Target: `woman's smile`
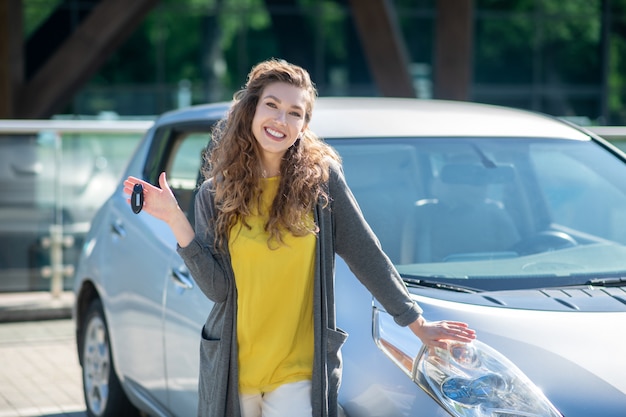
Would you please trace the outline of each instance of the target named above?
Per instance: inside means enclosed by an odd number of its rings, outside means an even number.
[[[275,172],[279,170],[281,159],[289,147],[293,145],[307,126],[305,120],[308,96],[306,90],[283,82],[275,82],[266,86],[259,98],[252,123],[252,132],[260,148],[263,167],[269,172]]]
[[[278,131],[268,127],[264,129],[268,134],[269,136],[278,140],[284,139],[286,135]]]

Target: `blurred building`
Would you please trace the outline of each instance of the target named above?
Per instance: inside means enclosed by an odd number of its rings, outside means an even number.
[[[498,0],[133,0],[5,0],[0,3],[0,63],[0,118],[46,118],[58,113],[92,115],[107,112],[122,115],[153,115],[186,104],[228,99],[245,81],[246,72],[256,62],[275,55],[308,68],[322,95],[377,95],[446,98],[508,105],[569,117],[582,122],[624,124],[623,104],[625,64],[620,61],[626,47],[625,0],[521,0],[503,2]]]

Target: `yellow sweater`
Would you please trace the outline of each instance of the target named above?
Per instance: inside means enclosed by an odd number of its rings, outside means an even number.
[[[268,248],[268,234],[264,229],[270,207],[278,189],[280,176],[262,180],[262,206],[260,211],[246,219],[251,230],[239,223],[230,230],[229,246],[238,294],[237,329],[239,356],[239,390],[244,393],[268,392],[283,384],[311,379],[313,362],[313,286],[316,237],[312,234],[302,237],[295,237],[287,232],[283,237],[285,244],[273,249]],[[311,212],[309,220],[314,221]]]

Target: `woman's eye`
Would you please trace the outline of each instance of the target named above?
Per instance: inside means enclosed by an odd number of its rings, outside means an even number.
[[[302,115],[298,112],[291,112],[290,114],[295,117],[300,118],[301,116]]]

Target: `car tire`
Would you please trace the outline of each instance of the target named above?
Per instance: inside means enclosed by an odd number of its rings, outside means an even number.
[[[101,301],[97,299],[90,304],[83,322],[80,344],[82,359],[82,369],[83,389],[88,417],[132,417],[139,416],[138,410],[131,404],[122,388],[114,367],[108,330]]]

